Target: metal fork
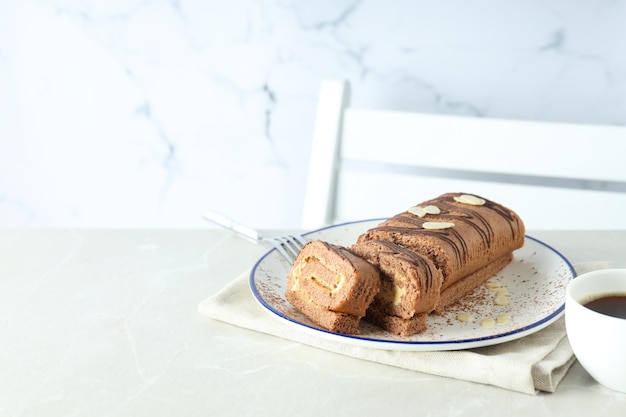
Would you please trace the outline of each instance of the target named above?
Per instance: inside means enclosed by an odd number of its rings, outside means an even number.
[[[256,230],[238,223],[231,219],[218,213],[209,211],[202,214],[204,219],[227,229],[231,230],[248,239],[257,242],[265,242],[269,243],[291,264],[294,262],[296,257],[304,245],[308,242],[306,238],[300,235],[296,234],[282,236],[268,237],[263,236]]]

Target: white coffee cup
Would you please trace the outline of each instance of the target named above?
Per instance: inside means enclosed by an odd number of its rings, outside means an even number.
[[[626,319],[611,316],[599,313],[583,305],[602,296],[613,295],[626,295],[626,269],[605,269],[583,274],[573,280],[568,284],[566,295],[565,317],[567,334],[574,353],[581,364],[590,375],[600,384],[617,391],[626,392]]]

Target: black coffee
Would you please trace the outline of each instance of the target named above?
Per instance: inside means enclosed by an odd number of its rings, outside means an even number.
[[[622,295],[614,295],[602,296],[596,299],[590,301],[584,304],[586,307],[599,313],[619,318],[626,319],[626,294]]]

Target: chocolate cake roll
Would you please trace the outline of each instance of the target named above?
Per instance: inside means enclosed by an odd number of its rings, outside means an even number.
[[[288,275],[286,295],[287,300],[317,324],[332,331],[354,334],[358,333],[358,324],[380,288],[380,282],[378,270],[366,261],[342,247],[318,240],[307,243],[297,256]]]
[[[359,236],[357,243],[361,244],[373,240],[391,242],[430,259],[442,274],[441,297],[433,310],[440,312],[450,305],[494,275],[511,261],[513,251],[523,246],[525,229],[523,222],[515,212],[499,204],[477,196],[460,193],[448,193],[415,206],[404,212],[394,216]]]
[[[432,312],[442,314],[444,310],[493,276],[511,262],[514,250],[523,246],[525,227],[519,216],[506,207],[478,196],[460,193],[448,193],[410,208],[394,216],[363,233],[349,249],[319,241],[311,242],[304,247],[296,259],[288,277],[287,299],[297,308],[322,327],[342,333],[358,333],[359,320],[363,317],[390,332],[406,336],[424,331],[427,327],[427,317]]]

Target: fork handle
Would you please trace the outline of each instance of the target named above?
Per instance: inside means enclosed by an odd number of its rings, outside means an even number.
[[[256,241],[261,241],[262,237],[259,232],[251,228],[238,223],[231,219],[227,217],[215,212],[207,211],[202,214],[203,218],[218,225],[231,230],[249,239]]]

